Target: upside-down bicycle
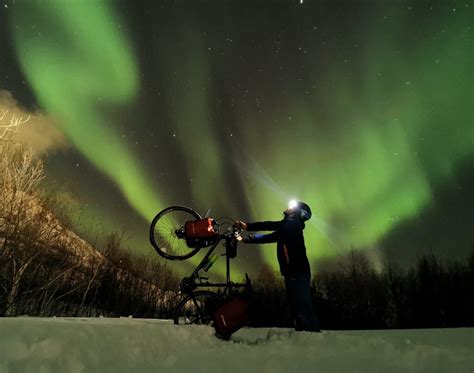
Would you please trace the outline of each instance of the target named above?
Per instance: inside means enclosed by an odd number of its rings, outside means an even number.
[[[251,282],[247,274],[245,274],[246,279],[244,283],[235,283],[230,280],[230,259],[236,258],[238,240],[241,230],[229,222],[218,222],[221,219],[203,218],[195,211],[190,208],[182,206],[171,206],[158,213],[152,221],[150,229],[150,241],[158,254],[169,260],[183,260],[193,256],[202,249],[208,247],[208,251],[191,275],[184,277],[180,284],[180,292],[185,295],[176,308],[174,319],[174,324],[211,324],[213,311],[223,302],[225,298],[241,287],[251,292]],[[221,255],[226,257],[226,283],[212,283],[208,281],[209,277],[202,276],[201,271],[207,272],[218,257],[214,252],[221,241],[224,241],[225,252]],[[196,290],[200,288],[223,288],[222,296],[211,290]]]

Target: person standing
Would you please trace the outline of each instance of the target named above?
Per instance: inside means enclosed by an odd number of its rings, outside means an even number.
[[[247,223],[236,220],[235,225],[242,229],[249,231],[274,231],[267,234],[254,234],[242,240],[246,243],[277,243],[277,256],[281,273],[284,277],[287,296],[296,331],[309,331],[316,332],[320,331],[319,321],[312,306],[310,286],[311,272],[309,262],[306,253],[303,231],[305,227],[305,222],[311,218],[312,214],[310,207],[304,202],[291,201],[287,209],[283,213],[285,218],[280,221],[270,221]]]

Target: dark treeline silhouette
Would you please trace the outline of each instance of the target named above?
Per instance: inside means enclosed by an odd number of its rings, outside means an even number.
[[[134,255],[122,248],[120,236],[113,234],[106,239],[100,256],[89,258],[87,263],[77,261],[77,257],[63,247],[43,247],[35,241],[21,241],[5,240],[0,247],[0,316],[32,315],[49,316],[126,316],[154,318],[173,318],[175,308],[182,296],[177,292],[180,279],[162,259]],[[313,301],[323,329],[359,329],[461,327],[474,326],[474,252],[465,261],[441,259],[432,254],[421,256],[412,268],[403,268],[392,258],[387,258],[382,268],[377,272],[363,252],[352,251],[349,256],[334,269],[316,272],[312,280]],[[266,264],[257,276],[253,278],[254,311],[251,326],[292,327],[283,278]]]
[[[387,258],[381,270],[376,271],[363,252],[352,250],[349,256],[335,269],[328,271],[320,271],[313,276],[312,283],[313,302],[323,329],[360,329],[405,328],[459,327],[474,326],[474,251],[465,261],[441,259],[432,254],[420,256],[412,268],[403,268],[392,258]],[[283,282],[277,273],[265,266],[255,281],[255,305],[254,326],[278,326],[293,327],[286,304],[286,295]]]
[[[102,254],[88,258],[87,262],[81,261],[67,249],[59,247],[43,247],[38,244],[25,245],[17,241],[13,243],[7,241],[0,248],[0,316],[16,316],[20,315],[41,316],[108,316],[112,317],[123,316],[158,318],[172,318],[178,299],[176,292],[179,283],[179,279],[166,264],[159,260],[152,260],[143,256],[133,256],[121,247],[116,235],[111,235],[107,240]]]

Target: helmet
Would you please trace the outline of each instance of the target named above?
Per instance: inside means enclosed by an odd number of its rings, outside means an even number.
[[[296,216],[300,218],[301,220],[305,221],[309,220],[312,216],[312,213],[310,208],[309,205],[303,202],[299,201],[290,201],[288,208],[293,210],[296,212]]]

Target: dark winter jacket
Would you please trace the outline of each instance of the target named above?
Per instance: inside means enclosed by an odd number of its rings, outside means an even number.
[[[284,276],[290,275],[296,273],[310,273],[310,267],[307,257],[303,234],[303,230],[305,226],[304,222],[297,219],[286,218],[281,221],[269,221],[263,222],[247,223],[247,231],[275,231],[269,234],[256,234],[249,237],[245,242],[252,243],[268,243],[277,242],[277,256],[280,268],[280,272]]]

